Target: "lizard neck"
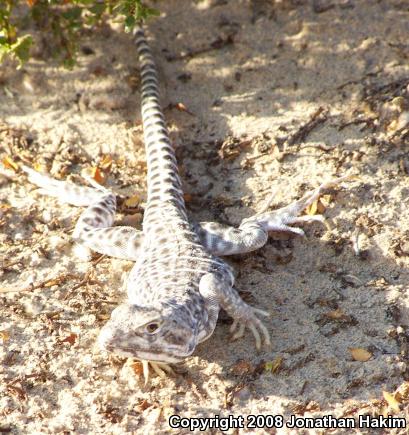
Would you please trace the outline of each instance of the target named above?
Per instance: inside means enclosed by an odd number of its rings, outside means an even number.
[[[149,46],[147,43],[142,27],[136,27],[135,38],[140,64],[141,88],[141,108],[147,164],[147,174],[148,196],[147,205],[144,216],[144,229],[156,224],[163,224],[164,213],[168,220],[173,214],[175,218],[187,220],[184,198],[174,150],[170,142],[168,132],[159,99],[159,90],[157,69]]]

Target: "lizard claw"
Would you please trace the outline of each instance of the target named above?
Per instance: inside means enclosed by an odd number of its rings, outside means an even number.
[[[149,368],[150,366],[153,370],[159,377],[164,378],[168,375],[173,375],[175,374],[171,366],[165,363],[145,360],[141,360],[143,369],[143,374],[145,382],[145,386],[148,384],[149,380],[149,375],[150,373]]]
[[[245,320],[241,318],[235,319],[231,327],[230,328],[230,332],[233,334],[231,338],[232,341],[236,340],[242,337],[244,333],[246,326],[250,329],[255,339],[256,349],[260,351],[262,344],[262,338],[259,331],[260,330],[264,339],[265,345],[269,347],[271,344],[270,335],[267,329],[263,323],[256,317],[256,313],[257,314],[265,316],[269,316],[270,314],[263,310],[251,307],[250,318]]]

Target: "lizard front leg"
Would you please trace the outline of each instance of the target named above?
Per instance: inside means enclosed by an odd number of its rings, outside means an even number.
[[[266,346],[271,345],[269,332],[257,315],[270,316],[267,312],[250,306],[243,301],[237,292],[228,281],[213,273],[208,273],[201,278],[199,289],[200,293],[206,301],[210,319],[216,315],[216,319],[213,319],[215,324],[217,318],[218,308],[220,305],[234,320],[230,330],[233,334],[232,339],[234,340],[240,338],[244,333],[245,328],[248,327],[253,334],[256,342],[256,348],[260,350],[262,343],[262,336]]]
[[[76,253],[82,257],[88,258],[91,250],[103,254],[118,258],[131,260],[135,261],[138,257],[138,252],[143,240],[143,234],[134,228],[127,226],[112,226],[114,222],[116,209],[116,198],[114,194],[103,187],[95,188],[80,186],[64,181],[57,180],[24,166],[23,170],[28,174],[29,181],[41,188],[40,193],[56,197],[62,202],[77,206],[87,206],[77,222],[73,234],[74,240],[80,245],[81,249],[76,248]]]
[[[337,185],[351,177],[342,177],[322,184],[316,189],[306,194],[300,199],[285,207],[269,212],[263,211],[243,220],[238,228],[231,227],[212,222],[204,222],[193,224],[193,229],[198,235],[204,247],[213,254],[222,256],[225,255],[240,254],[252,251],[260,248],[268,241],[268,232],[273,231],[285,231],[302,236],[305,235],[304,231],[295,225],[312,222],[324,222],[325,218],[321,215],[300,215],[304,210],[321,196],[326,189]]]

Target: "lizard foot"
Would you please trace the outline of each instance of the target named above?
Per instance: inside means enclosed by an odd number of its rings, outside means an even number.
[[[249,307],[251,310],[247,319],[240,318],[236,318],[230,328],[230,332],[233,334],[231,338],[232,342],[243,336],[246,327],[248,327],[252,333],[255,339],[257,351],[261,349],[262,341],[259,330],[261,331],[266,346],[271,346],[270,335],[267,329],[260,319],[256,318],[256,314],[265,316],[269,316],[270,314],[263,310],[251,307]]]
[[[327,223],[323,215],[300,215],[304,210],[315,201],[328,189],[338,185],[356,177],[350,176],[345,176],[322,184],[317,188],[307,193],[300,199],[282,208],[270,212],[266,212],[273,201],[269,200],[266,206],[257,214],[243,221],[243,223],[255,221],[262,225],[265,231],[287,231],[301,236],[305,236],[304,231],[300,228],[291,226],[305,223],[318,222]]]
[[[173,375],[175,374],[171,366],[165,363],[159,362],[150,361],[146,360],[142,360],[143,373],[145,382],[145,387],[148,383],[149,379],[149,368],[150,366],[153,370],[159,377],[164,378],[168,375]]]

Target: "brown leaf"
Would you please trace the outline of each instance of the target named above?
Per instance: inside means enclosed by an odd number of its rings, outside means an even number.
[[[59,339],[59,343],[64,343],[66,342],[72,345],[74,344],[78,337],[78,335],[74,333],[70,333],[68,336],[63,339]]]
[[[395,396],[398,401],[401,402],[404,400],[405,400],[409,399],[409,381],[405,381],[399,386],[395,393]]]
[[[319,411],[321,410],[320,406],[317,402],[311,401],[310,402],[304,403],[298,403],[291,407],[292,412],[296,414],[303,415],[307,412],[314,412]]]
[[[93,167],[91,170],[91,177],[98,183],[102,185],[105,184],[106,180],[106,175],[97,167]]]
[[[400,411],[400,408],[398,400],[395,397],[395,395],[385,391],[383,391],[383,396],[389,407],[390,408],[397,413],[401,412]]]
[[[335,320],[342,320],[348,318],[348,316],[344,313],[343,313],[341,309],[335,309],[337,310],[330,311],[324,314],[327,318]]]
[[[223,142],[218,152],[219,157],[222,159],[235,159],[240,155],[242,150],[251,146],[252,142],[251,140],[244,140],[232,136],[228,136]]]
[[[139,377],[143,376],[143,366],[141,362],[139,361],[135,361],[130,364],[130,366],[136,375]]]
[[[7,156],[1,160],[3,165],[6,169],[10,169],[16,172],[19,170],[19,166],[18,165],[11,157]]]
[[[361,348],[351,348],[347,349],[349,350],[351,354],[353,359],[357,361],[364,362],[368,361],[372,356],[372,352],[371,354],[368,350]]]
[[[184,193],[184,199],[186,203],[190,203],[191,202],[193,198],[191,194],[187,193]]]
[[[15,385],[9,385],[8,384],[7,389],[9,392],[11,394],[17,397],[19,400],[24,401],[27,399],[27,395],[25,391],[21,388]]]
[[[149,402],[145,399],[141,399],[143,398],[139,399],[138,400],[136,406],[139,411],[144,411],[149,408],[153,406],[153,404]]]
[[[191,115],[195,115],[190,111],[188,110],[186,106],[182,103],[178,102],[180,103],[176,103],[174,107],[178,110],[182,112],[185,112]]]
[[[4,344],[6,342],[9,341],[10,337],[10,335],[8,331],[4,330],[0,330],[0,337],[2,340]]]
[[[232,370],[233,374],[241,376],[251,373],[255,370],[252,364],[248,361],[244,360],[240,360],[240,361],[233,365]]]

